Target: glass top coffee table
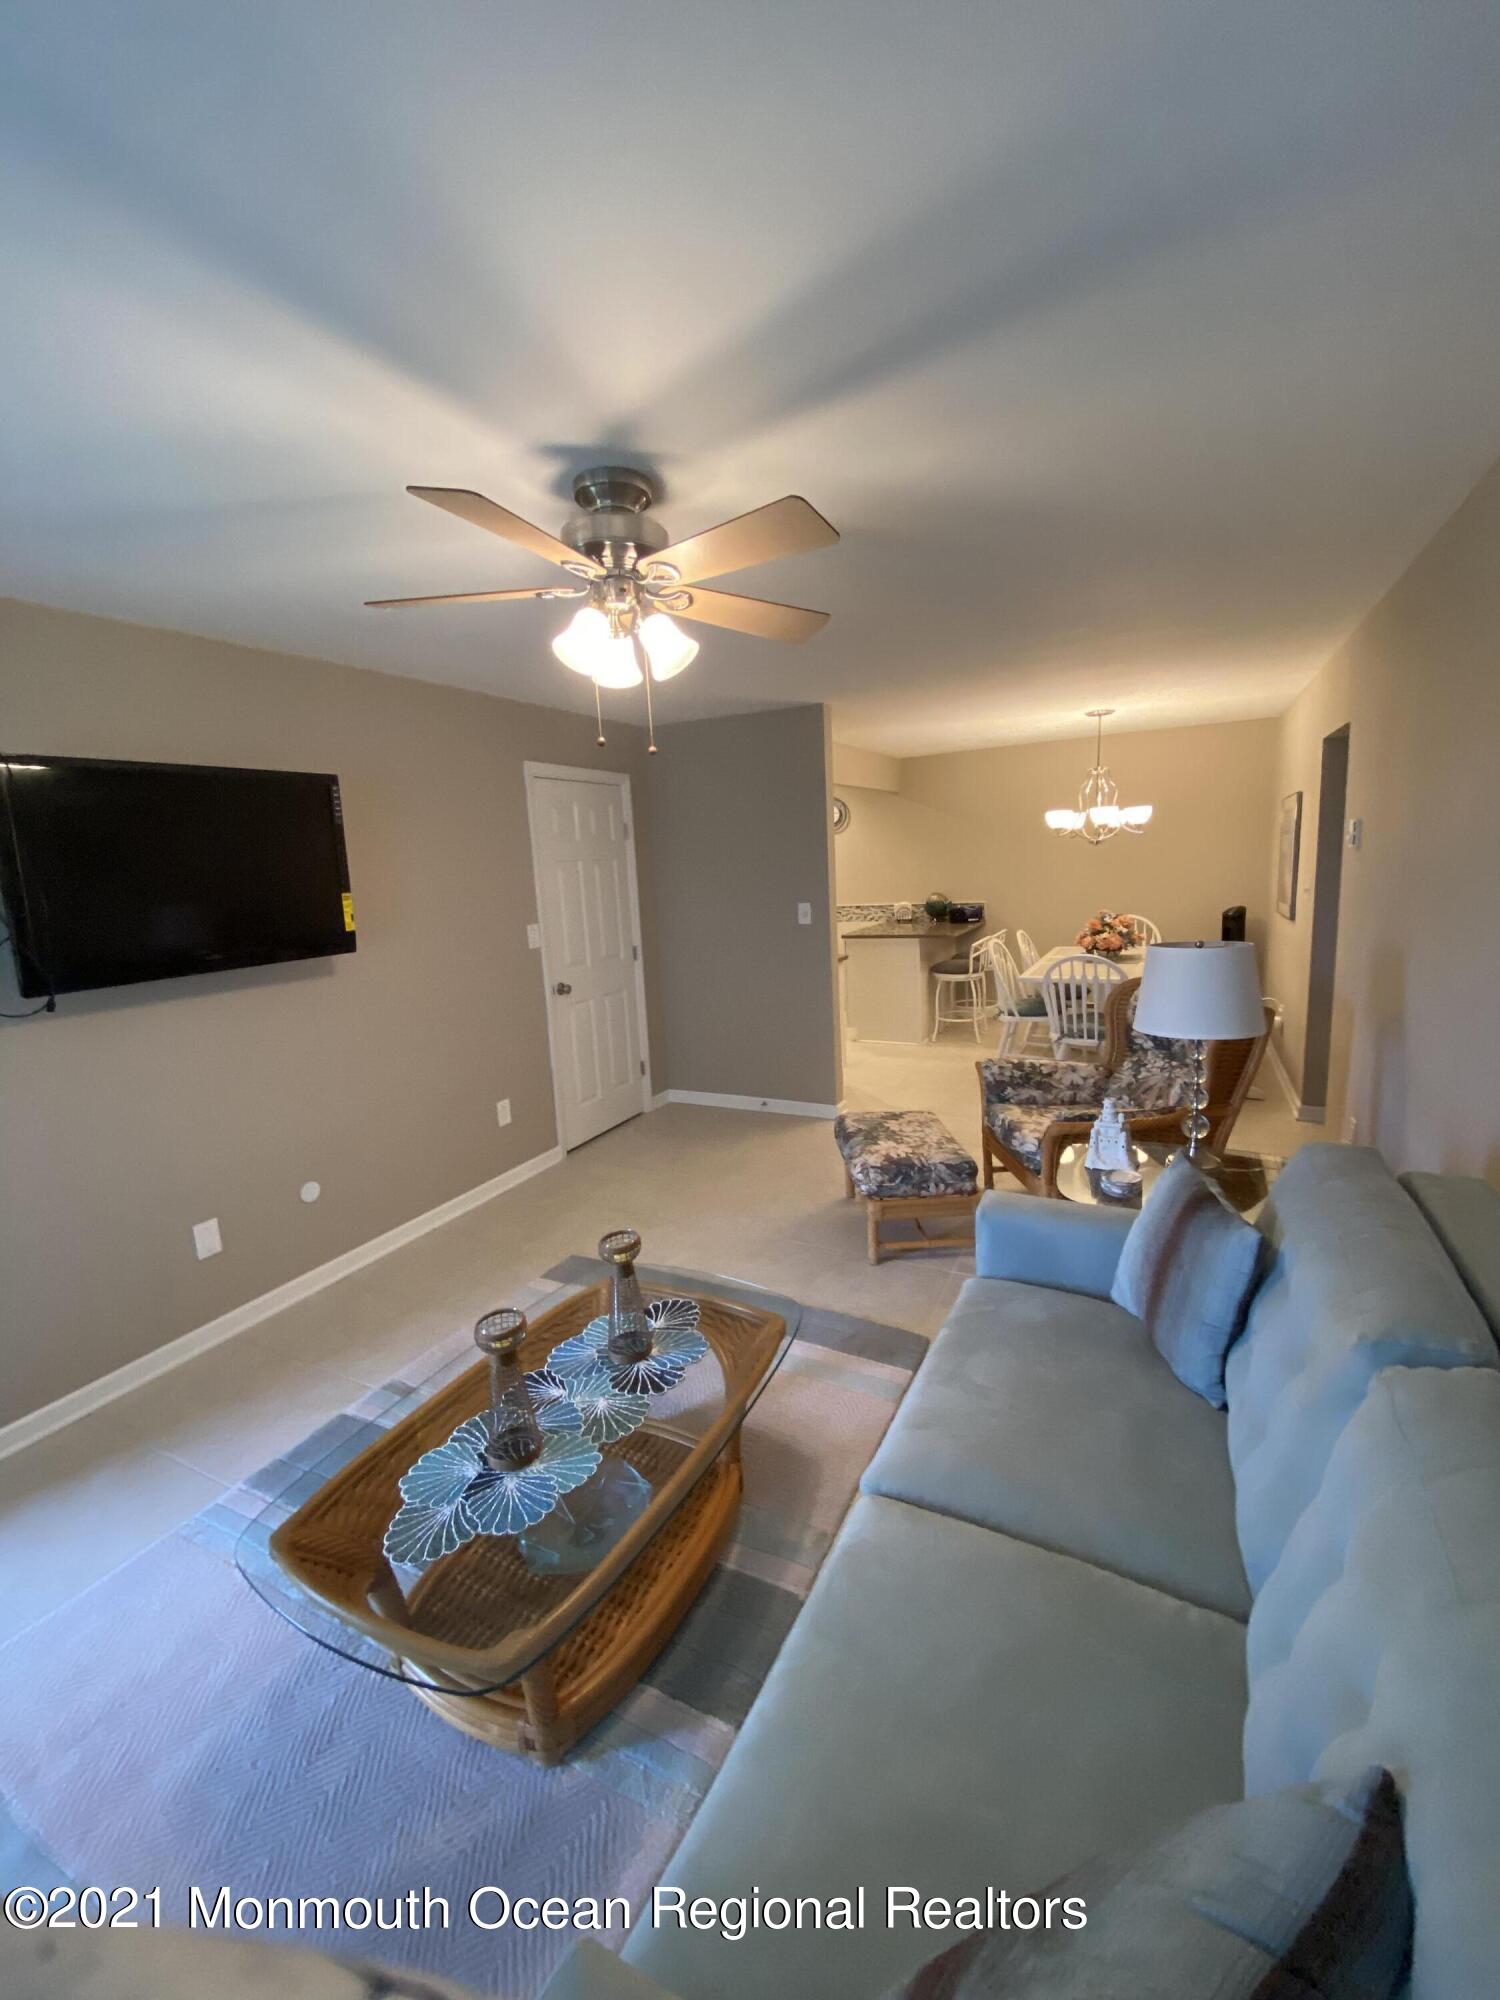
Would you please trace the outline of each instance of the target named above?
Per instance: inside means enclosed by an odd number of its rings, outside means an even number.
[[[387,1550],[387,1538],[414,1466],[490,1406],[489,1368],[470,1348],[419,1386],[419,1403],[352,1458],[336,1450],[299,1485],[300,1503],[271,1502],[245,1527],[236,1550],[237,1567],[263,1600],[311,1639],[359,1665],[406,1683],[423,1702],[465,1733],[549,1763],[557,1760],[628,1692],[686,1613],[731,1536],[741,1494],[740,1427],[789,1347],[801,1315],[795,1302],[737,1281],[642,1269],[644,1299],[691,1299],[707,1350],[671,1387],[649,1397],[649,1414],[624,1436],[595,1435],[598,1467],[522,1532],[482,1532],[438,1553]],[[610,1309],[610,1281],[605,1278],[540,1313],[528,1327],[521,1365],[533,1371]]]
[[[1124,1194],[1111,1193],[1102,1176],[1085,1166],[1087,1143],[1079,1140],[1064,1147],[1059,1154],[1056,1181],[1058,1194],[1068,1201],[1134,1211],[1139,1209],[1171,1157],[1179,1150],[1179,1142],[1132,1141],[1139,1181]],[[1209,1175],[1239,1213],[1250,1217],[1260,1206],[1285,1162],[1272,1155],[1230,1152]]]

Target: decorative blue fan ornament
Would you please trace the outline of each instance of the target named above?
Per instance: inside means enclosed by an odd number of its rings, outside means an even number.
[[[606,1353],[611,1329],[608,1313],[591,1320],[580,1332],[553,1348],[544,1371],[568,1381],[571,1395],[574,1378],[596,1370],[604,1372],[615,1391],[632,1396],[652,1396],[678,1385],[689,1366],[708,1353],[708,1342],[698,1330],[699,1306],[692,1298],[672,1297],[649,1300],[645,1312],[652,1337],[651,1350],[641,1360],[615,1365]]]
[[[384,1548],[389,1560],[417,1568],[450,1554],[478,1535],[521,1535],[551,1515],[563,1496],[589,1481],[602,1463],[601,1448],[631,1435],[649,1416],[651,1396],[677,1386],[689,1366],[708,1352],[695,1299],[672,1297],[652,1300],[644,1308],[651,1345],[643,1356],[620,1365],[608,1352],[612,1316],[603,1314],[553,1349],[545,1367],[522,1375],[517,1361],[527,1322],[519,1308],[500,1308],[479,1320],[474,1338],[491,1363],[491,1407],[460,1424],[445,1443],[424,1454],[398,1484],[403,1503],[385,1532]],[[506,1463],[504,1451],[489,1449],[503,1437],[536,1454],[523,1463]],[[632,1232],[620,1232],[619,1239],[639,1247]]]
[[[444,1444],[424,1454],[398,1484],[403,1502],[383,1538],[385,1553],[392,1561],[419,1567],[451,1553],[477,1535],[515,1535],[543,1520],[563,1495],[587,1481],[601,1465],[600,1451],[584,1434],[582,1413],[570,1400],[555,1398],[546,1402],[534,1388],[537,1419],[544,1437],[540,1454],[528,1464],[499,1469],[486,1458],[486,1447],[502,1428],[493,1411],[483,1411],[461,1424]]]
[[[581,1416],[583,1435],[593,1444],[603,1446],[628,1436],[644,1422],[651,1408],[648,1396],[617,1389],[603,1367],[596,1366],[566,1377],[554,1371],[550,1365],[527,1377],[535,1406],[540,1410],[552,1401],[563,1400],[571,1404]]]

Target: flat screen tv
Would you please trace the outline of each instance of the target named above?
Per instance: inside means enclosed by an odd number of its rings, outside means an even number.
[[[0,885],[21,994],[37,997],[350,952],[356,944],[338,779],[328,774],[19,755],[0,758]]]

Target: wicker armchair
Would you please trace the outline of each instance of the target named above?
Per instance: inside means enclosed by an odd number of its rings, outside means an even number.
[[[1134,1029],[1134,1011],[1140,980],[1123,981],[1107,1001],[1102,1063],[1015,1058],[982,1060],[976,1064],[981,1098],[981,1138],[984,1186],[992,1188],[997,1164],[1030,1192],[1055,1197],[1058,1163],[1063,1147],[1086,1137],[1106,1093],[1122,1103],[1133,1139],[1172,1141],[1181,1137],[1192,1085],[1190,1044],[1143,1036]],[[1223,1151],[1269,1038],[1272,1016],[1268,1008],[1265,1034],[1253,1039],[1209,1044],[1206,1059],[1208,1149]]]

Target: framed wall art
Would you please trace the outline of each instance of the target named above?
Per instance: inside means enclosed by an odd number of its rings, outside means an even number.
[[[1290,920],[1296,919],[1303,794],[1300,790],[1285,796],[1281,801],[1279,831],[1276,906],[1279,914]]]

